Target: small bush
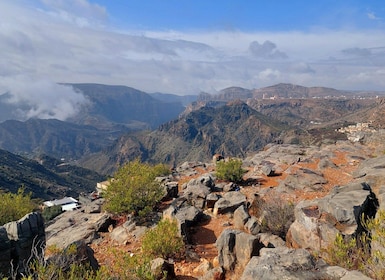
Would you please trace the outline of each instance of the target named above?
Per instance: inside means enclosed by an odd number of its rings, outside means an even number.
[[[223,160],[217,162],[216,165],[216,175],[218,179],[225,180],[233,182],[238,182],[242,181],[243,177],[243,176],[246,172],[246,170],[242,169],[242,161],[238,159],[235,159],[231,158],[227,161],[223,161]]]
[[[349,240],[345,240],[341,234],[337,234],[337,235],[332,245],[328,247],[326,251],[326,255],[325,259],[329,264],[343,267],[349,270],[353,270],[362,268],[360,265],[365,258],[364,251],[357,247],[357,243],[356,238],[350,238]]]
[[[51,220],[59,215],[63,212],[62,209],[63,208],[59,205],[55,205],[55,206],[45,208],[42,212],[42,217],[43,217],[45,222],[47,222]]]
[[[144,216],[150,212],[160,200],[164,194],[164,191],[160,183],[155,181],[155,177],[169,174],[169,169],[162,164],[153,166],[145,163],[141,163],[137,158],[137,160],[130,162],[122,167],[115,173],[114,177],[104,195],[106,200],[105,209],[110,212],[117,214],[123,214],[132,213]]]
[[[182,238],[179,233],[178,226],[176,220],[162,219],[155,228],[150,229],[144,236],[142,243],[142,250],[144,254],[155,258],[157,257],[161,257],[165,259],[172,257],[177,256],[181,254],[184,247],[184,243]]]
[[[4,193],[0,194],[0,225],[13,221],[17,220],[21,218],[25,215],[31,212],[35,209],[37,205],[31,200],[31,193],[27,194],[24,193],[24,188],[19,188],[17,194],[9,193]]]
[[[262,231],[272,233],[279,236],[283,239],[286,240],[286,235],[290,226],[294,221],[294,205],[292,202],[288,201],[283,198],[278,196],[274,197],[270,196],[260,202],[258,206],[261,208],[256,211],[262,216]]]
[[[357,269],[374,279],[382,280],[385,279],[385,211],[379,210],[375,219],[369,219],[362,224],[366,232],[361,235],[358,243],[356,238],[352,238],[347,240],[343,238],[341,234],[338,234],[333,244],[326,249],[326,255],[325,260],[332,265],[337,265],[349,269]]]

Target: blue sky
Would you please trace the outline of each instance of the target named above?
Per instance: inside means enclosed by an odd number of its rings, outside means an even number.
[[[278,31],[301,30],[309,31],[313,28],[358,28],[362,29],[380,27],[382,22],[372,20],[380,15],[384,15],[385,9],[382,1],[359,1],[323,0],[319,1],[293,0],[252,1],[220,0],[205,1],[201,0],[193,1],[175,0],[165,1],[115,0],[117,1],[99,0],[94,3],[107,8],[107,12],[110,16],[111,23],[127,28],[150,29],[173,29],[185,31],[198,30],[231,30],[254,31]]]
[[[34,109],[23,113],[25,118],[34,116],[64,119],[76,112],[77,105],[86,102],[82,96],[56,83],[98,83],[130,86],[148,92],[162,92],[180,94],[197,94],[202,91],[213,93],[230,86],[239,86],[250,89],[273,85],[281,82],[310,86],[321,86],[353,90],[385,90],[385,6],[382,1],[364,0],[275,1],[173,0],[0,0],[0,7],[0,92],[7,92],[11,95],[7,102],[18,104],[30,104]]]

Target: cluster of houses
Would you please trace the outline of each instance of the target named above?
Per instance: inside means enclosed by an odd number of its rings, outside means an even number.
[[[79,195],[79,199],[78,200],[72,197],[65,197],[61,199],[57,199],[50,201],[46,201],[43,203],[43,207],[61,206],[63,212],[64,211],[71,211],[80,208],[81,203],[82,204],[86,204],[100,197],[100,194],[107,189],[110,183],[110,181],[105,181],[101,182],[98,182],[96,186],[96,190],[90,194],[83,194]]]

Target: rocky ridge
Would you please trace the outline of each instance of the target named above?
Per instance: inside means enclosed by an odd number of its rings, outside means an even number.
[[[172,217],[177,219],[186,243],[185,260],[173,260],[174,271],[177,279],[240,279],[369,279],[360,272],[347,270],[340,267],[331,266],[323,261],[321,252],[333,243],[337,232],[347,236],[354,236],[361,231],[359,218],[364,214],[368,217],[373,217],[378,207],[383,207],[383,183],[385,178],[381,172],[385,165],[385,156],[376,152],[380,147],[374,148],[368,138],[366,143],[352,143],[348,141],[341,141],[331,145],[307,147],[298,145],[285,145],[269,144],[260,152],[243,159],[244,166],[248,171],[244,178],[246,183],[242,185],[217,181],[213,163],[186,162],[176,168],[172,176],[160,179],[172,189],[165,210],[154,218],[154,223],[161,217]],[[91,246],[100,265],[112,265],[113,259],[106,249],[110,246],[136,254],[146,227],[135,223],[129,216],[125,222],[117,224],[110,223],[109,230],[98,231],[95,227],[86,226],[98,234],[87,236],[87,243]],[[261,223],[262,213],[257,213],[258,208],[253,207],[262,201],[273,202],[276,196],[294,204],[294,219],[288,226],[288,234],[282,237],[266,232]],[[59,234],[53,234],[51,230],[58,221],[48,227],[51,237],[46,238],[48,243],[63,239]],[[79,223],[68,224],[69,218],[63,216],[69,229]],[[79,218],[92,222],[92,218]],[[82,241],[85,236],[78,236]]]

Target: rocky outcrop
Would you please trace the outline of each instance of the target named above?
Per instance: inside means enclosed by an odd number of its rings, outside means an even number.
[[[290,227],[287,237],[287,241],[292,247],[299,248],[306,248],[316,252],[320,252],[321,248],[325,248],[333,243],[338,232],[339,233],[352,236],[361,234],[363,230],[361,223],[361,217],[374,217],[377,210],[378,204],[377,200],[369,185],[362,183],[353,183],[342,187],[335,187],[331,193],[321,199],[300,202],[295,208],[295,221]]]
[[[90,244],[94,240],[99,237],[98,232],[104,232],[108,231],[108,227],[112,224],[110,214],[104,213],[86,213],[83,208],[73,211],[67,211],[60,215],[50,222],[46,228],[47,244],[48,246],[53,245],[63,249],[67,247],[71,244],[83,240],[86,244]],[[97,201],[93,202],[97,204]]]
[[[279,280],[284,279],[291,280],[304,279],[309,280],[330,279],[361,280],[366,280],[371,279],[357,271],[348,271],[340,267],[334,267],[326,265],[323,261],[316,261],[308,251],[304,249],[274,248],[262,248],[260,251],[260,256],[255,256],[251,258],[244,270],[240,279],[243,280],[266,279],[273,280]]]
[[[8,223],[0,227],[0,274],[9,275],[11,267],[16,270],[12,272],[19,274],[23,272],[26,267],[27,263],[33,261],[34,259],[42,257],[46,243],[44,221],[40,213],[34,212],[24,216],[24,217],[19,220]]]

